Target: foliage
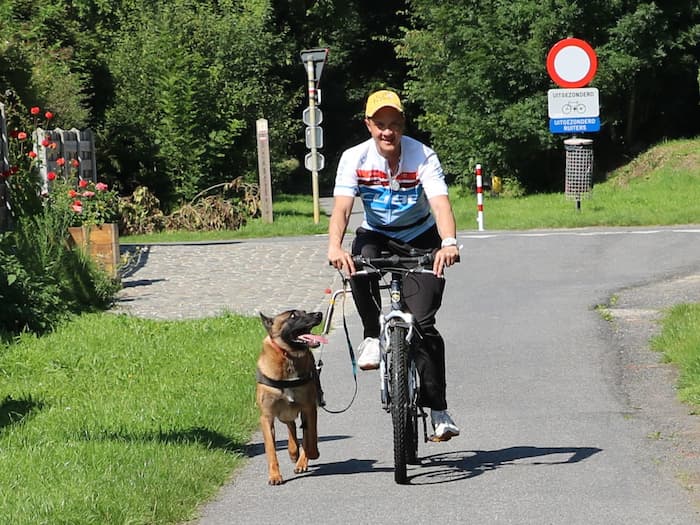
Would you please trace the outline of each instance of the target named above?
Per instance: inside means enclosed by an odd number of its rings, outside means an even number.
[[[664,3],[591,1],[509,2],[463,0],[458,2],[410,0],[411,22],[397,48],[398,54],[408,61],[410,77],[406,84],[406,95],[423,109],[418,122],[429,132],[448,172],[469,179],[475,162],[481,162],[490,173],[504,177],[515,177],[529,189],[558,187],[557,177],[562,168],[557,151],[560,141],[547,130],[547,90],[554,87],[545,70],[546,55],[551,46],[563,37],[576,36],[590,42],[599,55],[599,69],[592,85],[600,89],[603,127],[599,136],[602,163],[625,152],[668,136],[682,136],[700,131],[698,126],[697,47],[700,37],[700,7],[695,3],[676,0]]]
[[[160,201],[144,186],[138,186],[130,197],[124,197],[119,200],[119,206],[120,222],[119,226],[120,232],[125,235],[129,235],[148,234],[161,231],[165,228],[165,217],[160,208]]]
[[[257,185],[243,182],[242,176],[229,183],[223,183],[206,189],[194,197],[191,202],[182,206],[166,218],[166,228],[176,230],[200,231],[223,230],[237,230],[246,224],[247,219],[259,215],[260,205]],[[212,191],[218,189],[222,190],[222,194],[216,195],[206,195]],[[239,193],[243,195],[226,198],[226,194],[237,194]]]
[[[112,162],[124,174],[123,185],[127,190],[144,184],[158,197],[166,212],[191,199],[204,188],[239,175],[250,178],[257,172],[255,137],[255,120],[265,117],[272,122],[270,142],[273,158],[285,159],[285,144],[291,141],[292,115],[298,97],[289,97],[288,80],[276,76],[275,69],[278,63],[292,60],[280,35],[270,31],[270,8],[267,0],[217,2],[213,1],[169,0],[135,5],[124,16],[119,38],[109,53],[108,64],[114,80],[114,104],[107,110],[103,134],[110,139],[106,152]]]
[[[54,172],[48,172],[48,191],[45,195],[46,207],[67,209],[72,211],[70,226],[98,226],[108,223],[119,222],[119,201],[117,193],[102,182],[95,182],[91,180],[79,179],[70,176],[64,177]]]
[[[326,168],[320,172],[321,190],[331,191],[335,164],[342,150],[366,137],[361,111],[367,92],[379,87],[393,87],[407,96],[408,133],[432,143],[450,175],[470,186],[474,162],[483,163],[486,172],[516,182],[528,191],[560,188],[561,140],[547,130],[546,91],[554,86],[545,71],[546,53],[558,39],[574,35],[591,42],[599,57],[599,69],[592,85],[600,89],[602,131],[595,136],[598,165],[612,167],[664,137],[691,136],[700,132],[698,80],[699,5],[686,0],[644,1],[567,0],[504,2],[489,0],[371,2],[366,0],[300,2],[273,0],[115,0],[58,0],[38,5],[0,0],[0,28],[6,36],[0,46],[0,93],[9,87],[30,104],[49,105],[70,125],[88,124],[98,132],[98,173],[125,195],[144,185],[150,188],[168,214],[205,188],[241,176],[252,182],[256,172],[255,120],[265,117],[269,122],[273,186],[276,192],[308,192],[311,183],[301,161],[307,152],[300,115],[307,103],[306,80],[299,58],[300,49],[323,46],[331,49],[321,82]]]
[[[166,230],[200,232],[218,230],[236,230],[244,226],[249,219],[259,216],[260,202],[257,185],[245,182],[242,176],[230,182],[217,184],[200,192],[188,203],[184,204],[167,216],[160,210],[159,201],[146,187],[138,187],[131,196],[120,199],[119,207],[121,216],[120,229],[123,235],[139,235],[157,233]],[[219,194],[209,194],[218,189]]]
[[[28,126],[36,126],[40,108],[34,105],[26,114],[20,101],[7,106],[9,154],[9,169],[2,175],[7,185],[12,213],[11,230],[0,235],[0,332],[15,333],[26,330],[39,333],[51,330],[62,320],[77,312],[107,308],[120,285],[111,279],[80,251],[72,251],[67,244],[68,228],[75,219],[76,213],[71,207],[65,194],[65,202],[58,198],[61,192],[42,193],[42,185],[38,175],[36,156],[29,144]],[[54,118],[51,112],[45,112],[44,119]]]
[[[17,97],[32,106],[51,107],[59,116],[56,125],[62,127],[66,122],[76,127],[84,127],[88,122],[87,95],[90,91],[86,82],[85,73],[76,61],[73,45],[77,37],[76,27],[68,13],[66,2],[61,0],[36,4],[22,1],[0,0],[0,31],[3,35],[3,41],[0,45],[0,94],[10,88]]]

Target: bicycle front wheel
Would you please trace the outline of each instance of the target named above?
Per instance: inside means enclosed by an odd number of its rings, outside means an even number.
[[[395,469],[394,476],[396,483],[403,484],[407,483],[407,464],[415,453],[414,449],[413,426],[410,413],[409,380],[409,344],[406,338],[408,330],[405,326],[395,325],[390,330],[390,350],[391,362],[390,366],[391,388],[391,412],[393,428],[394,460]]]

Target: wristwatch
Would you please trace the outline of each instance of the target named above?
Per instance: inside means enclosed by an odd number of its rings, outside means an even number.
[[[456,246],[457,244],[457,239],[453,237],[447,237],[442,240],[441,244],[441,248],[443,248],[449,246]]]

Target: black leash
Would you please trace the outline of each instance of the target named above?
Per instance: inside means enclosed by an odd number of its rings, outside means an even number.
[[[326,404],[323,398],[323,392],[320,385],[320,375],[323,362],[320,356],[317,365],[317,370],[320,405],[323,410],[332,414],[339,414],[348,410],[354,402],[358,391],[357,374],[357,365],[354,350],[350,338],[346,320],[345,309],[345,301],[347,293],[346,285],[347,281],[343,276],[343,295],[342,308],[343,324],[347,346],[351,362],[354,382],[354,391],[351,400],[345,408],[335,410],[326,408]],[[334,301],[333,297],[331,300]]]

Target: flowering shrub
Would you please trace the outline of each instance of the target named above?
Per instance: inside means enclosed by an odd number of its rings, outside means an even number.
[[[112,216],[106,210],[117,208],[108,203],[117,196],[105,187],[83,183],[83,187],[73,179],[73,186],[69,185],[67,172],[78,169],[79,165],[66,165],[66,161],[56,162],[60,177],[54,171],[44,182],[39,174],[39,160],[27,130],[36,129],[39,119],[53,120],[52,112],[42,112],[38,106],[28,111],[15,96],[8,96],[6,91],[4,101],[7,120],[9,166],[3,166],[0,172],[0,332],[17,333],[28,330],[39,333],[51,330],[61,320],[74,313],[97,308],[108,308],[120,284],[104,272],[81,250],[73,250],[66,241],[69,225],[77,223],[98,223]],[[69,196],[71,189],[77,193],[74,199]],[[6,214],[11,208],[11,218]]]
[[[117,222],[119,214],[118,210],[119,204],[118,195],[114,190],[110,190],[107,184],[84,179],[74,176],[73,171],[79,167],[78,159],[71,159],[70,164],[73,169],[67,178],[53,171],[47,172],[48,191],[44,194],[50,206],[67,208],[73,212],[71,226],[99,226],[105,223]],[[67,163],[64,158],[60,157],[55,162],[62,167]]]

